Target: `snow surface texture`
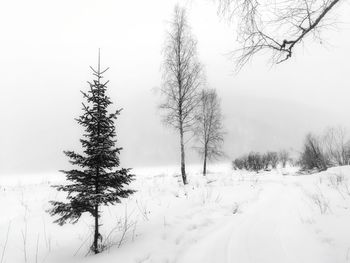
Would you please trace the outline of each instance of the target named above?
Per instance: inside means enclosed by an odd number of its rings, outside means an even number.
[[[0,259],[1,263],[32,262],[81,262],[101,263],[118,262],[147,263],[151,262],[222,263],[230,262],[247,263],[282,263],[286,262],[297,263],[350,262],[350,166],[333,168],[321,173],[310,175],[297,175],[295,168],[280,169],[257,174],[239,171],[232,171],[228,165],[212,166],[207,177],[200,175],[200,167],[190,167],[189,172],[189,185],[183,186],[176,168],[159,168],[135,170],[136,179],[131,186],[137,193],[119,205],[103,208],[102,225],[103,242],[106,251],[98,255],[87,255],[92,241],[92,218],[86,215],[75,225],[68,224],[61,227],[52,223],[53,219],[45,212],[49,207],[48,201],[65,197],[48,186],[62,181],[64,177],[58,174],[50,175],[0,177]]]

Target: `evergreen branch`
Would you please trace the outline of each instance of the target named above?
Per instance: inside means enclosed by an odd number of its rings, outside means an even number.
[[[101,72],[100,71],[100,75],[101,75],[107,71],[108,69],[109,71],[109,67],[106,68],[106,69]]]

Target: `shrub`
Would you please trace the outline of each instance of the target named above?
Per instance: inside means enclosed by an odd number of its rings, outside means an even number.
[[[268,152],[264,154],[261,154],[257,152],[251,152],[247,155],[244,155],[240,157],[235,159],[232,163],[234,169],[242,170],[245,169],[245,170],[258,172],[262,170],[267,170],[271,165],[271,168],[276,168],[278,163],[278,154],[275,152]]]
[[[279,162],[279,160],[277,152],[269,152],[265,155],[268,157],[266,157],[268,161],[268,166],[271,165],[271,166],[274,170],[277,166]]]
[[[291,162],[291,160],[289,152],[287,150],[283,150],[281,151],[280,151],[278,155],[280,156],[278,156],[280,163],[281,163],[283,168],[285,168],[287,163],[287,162]]]
[[[330,127],[325,130],[322,140],[323,140],[324,150],[327,157],[329,161],[332,166],[349,164],[350,156],[350,146],[347,140],[346,130],[341,127]]]
[[[248,170],[252,170],[257,172],[263,169],[264,167],[264,160],[261,154],[256,152],[250,152],[248,156]]]
[[[333,166],[346,165],[350,163],[350,145],[344,128],[340,127],[332,127],[326,129],[322,136],[318,137],[312,134],[308,134],[306,137],[301,155],[299,159],[299,164],[303,170],[316,170],[321,171]]]
[[[328,159],[327,161],[327,156],[324,152],[322,145],[322,143],[320,139],[311,133],[306,136],[303,148],[299,162],[300,165],[303,170],[310,170],[317,169],[318,171],[322,171],[327,169],[330,164]]]
[[[246,164],[246,157],[243,157],[235,159],[232,163],[234,169],[236,169],[241,170],[246,169],[247,165]]]

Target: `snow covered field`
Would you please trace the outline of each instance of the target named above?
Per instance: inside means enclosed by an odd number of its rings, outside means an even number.
[[[75,225],[67,224],[62,227],[52,223],[53,219],[45,212],[49,207],[48,201],[64,197],[48,186],[63,180],[63,175],[53,174],[30,176],[0,176],[0,263],[33,262],[86,262],[97,263],[121,262],[125,263],[172,262],[202,263],[227,262],[238,262],[275,263],[288,262],[323,263],[350,262],[350,166],[333,168],[321,173],[310,175],[296,175],[296,168],[281,169],[258,174],[233,170],[227,165],[218,165],[209,167],[210,173],[205,179],[200,173],[200,167],[189,167],[189,185],[183,186],[175,168],[164,167],[134,170],[136,179],[131,186],[137,193],[117,206],[104,208],[101,231],[104,237],[105,252],[96,256],[86,254],[91,244],[92,218],[87,215]]]

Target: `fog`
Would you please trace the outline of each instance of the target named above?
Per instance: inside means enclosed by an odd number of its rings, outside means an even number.
[[[93,77],[89,68],[97,63],[97,48],[101,48],[101,65],[109,68],[104,77],[110,80],[108,91],[114,103],[113,108],[124,108],[116,123],[117,127],[118,145],[124,148],[121,154],[122,166],[131,167],[178,164],[180,156],[177,133],[162,124],[158,108],[160,96],[162,49],[166,30],[176,2],[171,0],[101,1],[84,0],[74,1],[15,0],[2,3],[0,11],[1,36],[0,63],[1,80],[0,113],[1,126],[0,137],[0,174],[15,173],[35,173],[53,171],[66,168],[69,162],[61,151],[71,149],[80,150],[79,139],[83,131],[74,120],[81,112],[82,95],[79,91],[88,89],[87,82]],[[348,14],[350,7],[346,2],[342,7],[336,29],[325,31],[322,44],[310,40],[298,48],[290,61],[274,66],[269,65],[263,55],[258,57],[236,75],[233,70],[234,65],[228,54],[237,47],[234,28],[217,16],[217,6],[209,1],[179,1],[188,8],[188,15],[192,30],[198,41],[198,51],[207,76],[207,86],[216,89],[221,99],[226,133],[224,148],[228,160],[248,151],[278,150],[284,148],[298,150],[306,133],[310,131],[321,131],[327,126],[339,124],[349,128],[350,110],[349,96],[350,92],[349,64],[350,28]],[[187,158],[190,164],[200,160],[189,144]]]

